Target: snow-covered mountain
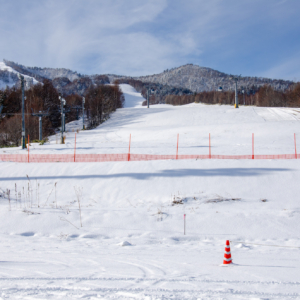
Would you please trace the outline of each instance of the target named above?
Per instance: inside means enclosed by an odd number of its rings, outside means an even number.
[[[9,66],[4,62],[0,62],[0,89],[4,89],[7,87],[5,86],[11,87],[19,83],[18,73],[19,74],[23,74],[26,79],[27,85],[28,86],[38,83],[38,82],[34,77],[26,75],[24,73],[17,71],[11,67]]]
[[[68,69],[60,68],[56,69],[52,68],[47,68],[27,67],[11,61],[3,60],[3,62],[0,62],[0,89],[5,89],[6,86],[11,87],[19,83],[19,79],[17,74],[22,74],[26,77],[27,86],[41,82],[45,79],[51,80],[55,88],[60,92],[66,95],[76,93],[83,96],[87,88],[94,84],[105,84],[110,82],[108,77],[104,75],[92,75],[90,76],[82,75],[74,71]]]
[[[45,78],[53,80],[55,78],[61,77],[65,77],[72,81],[80,78],[84,76],[72,70],[61,68],[46,68],[30,67],[26,67],[20,64],[10,61],[4,59],[3,61],[5,65],[10,67],[15,70],[21,73],[35,78],[40,81],[44,79]]]
[[[111,83],[116,79],[132,79],[139,80],[143,82],[153,83],[178,88],[187,89],[192,92],[212,91],[217,89],[221,86],[224,91],[234,89],[234,84],[233,75],[220,72],[212,69],[191,64],[189,64],[168,70],[166,70],[161,73],[152,75],[136,77],[124,76],[108,74],[106,75],[93,75],[87,76],[68,69],[60,68],[47,68],[27,67],[11,61],[5,60],[0,63],[0,88],[2,89],[8,86],[12,86],[18,82],[17,72],[27,76],[27,78],[32,78],[33,83],[41,82],[45,79],[52,80],[56,88],[65,94],[76,93],[83,95],[86,89],[93,84],[102,83]],[[249,90],[253,87],[257,88],[266,84],[272,86],[275,90],[284,91],[294,83],[289,81],[256,77],[239,77],[239,87],[243,87]]]
[[[232,90],[234,85],[233,75],[226,74],[212,69],[191,64],[186,65],[171,69],[158,74],[138,77],[134,78],[146,82],[150,82],[179,87],[188,89],[194,92],[211,91],[217,90],[221,86],[225,90]],[[256,77],[239,77],[239,86],[250,88],[252,86],[260,87],[266,84],[270,85],[275,89],[285,91],[292,83],[291,81],[279,80],[274,80],[266,78]]]

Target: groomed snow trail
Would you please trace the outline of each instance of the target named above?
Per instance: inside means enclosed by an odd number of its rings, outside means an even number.
[[[165,161],[131,162],[26,164],[0,163],[0,265],[0,299],[300,299],[300,221],[299,191],[300,171],[300,160],[170,160]],[[189,105],[180,107],[164,105],[141,107],[142,96],[127,85],[121,85],[126,97],[126,108],[117,110],[108,121],[95,129],[77,134],[77,152],[82,153],[127,153],[130,132],[132,136],[132,153],[175,154],[177,133],[180,135],[179,154],[208,153],[208,132],[212,137],[212,151],[216,154],[251,154],[251,134],[255,132],[255,152],[263,154],[294,153],[293,134],[300,135],[298,109],[242,107],[236,111],[232,106]],[[56,144],[55,135],[49,143],[42,146],[31,144],[33,153],[72,153],[74,144],[74,129],[81,126],[80,120],[67,125],[70,130],[65,145]],[[234,266],[221,267],[226,239],[232,240],[231,250]],[[0,149],[6,153],[25,153],[20,148]],[[183,214],[187,214],[186,235],[183,234]]]

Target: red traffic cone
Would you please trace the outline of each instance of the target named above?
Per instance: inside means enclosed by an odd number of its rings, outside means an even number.
[[[228,239],[226,242],[225,248],[225,252],[224,257],[223,264],[230,264],[232,263],[231,254],[230,247],[230,243]]]

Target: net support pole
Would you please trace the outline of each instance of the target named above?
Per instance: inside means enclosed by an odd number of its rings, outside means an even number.
[[[254,133],[252,133],[252,159],[254,159]]]
[[[178,153],[179,139],[179,134],[177,134],[177,143],[176,156],[176,161],[178,158]]]
[[[296,135],[294,132],[294,138],[295,152],[295,159],[297,159],[297,154],[296,141]]]
[[[211,137],[209,132],[209,159],[211,159]]]
[[[128,157],[128,161],[130,161],[130,154],[131,140],[131,133],[129,139],[129,144]]]

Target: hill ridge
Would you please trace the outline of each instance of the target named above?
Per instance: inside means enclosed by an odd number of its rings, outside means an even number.
[[[217,90],[220,86],[225,91],[234,89],[234,80],[231,78],[236,75],[227,74],[211,68],[199,66],[191,63],[165,70],[160,73],[156,74],[140,76],[133,76],[109,74],[97,75],[99,74],[89,75],[83,75],[75,71],[63,68],[50,68],[28,67],[3,59],[5,65],[9,66],[16,71],[25,75],[30,76],[41,82],[45,79],[55,80],[58,84],[57,87],[62,88],[60,85],[60,81],[65,82],[89,81],[89,83],[84,83],[83,86],[87,86],[95,82],[95,78],[104,77],[99,82],[107,83],[108,82],[112,82],[117,79],[133,79],[141,81],[144,83],[152,83],[189,90],[196,93],[206,91],[212,91]],[[256,90],[260,87],[266,84],[279,91],[284,91],[290,87],[294,82],[280,79],[272,79],[260,77],[240,76],[239,79],[239,86],[249,90],[254,88]],[[80,90],[80,94],[84,94],[84,88]],[[2,78],[7,77],[7,74],[3,74]],[[70,87],[69,90],[70,93],[74,88]],[[0,82],[1,80],[1,72],[4,73],[0,69]]]

